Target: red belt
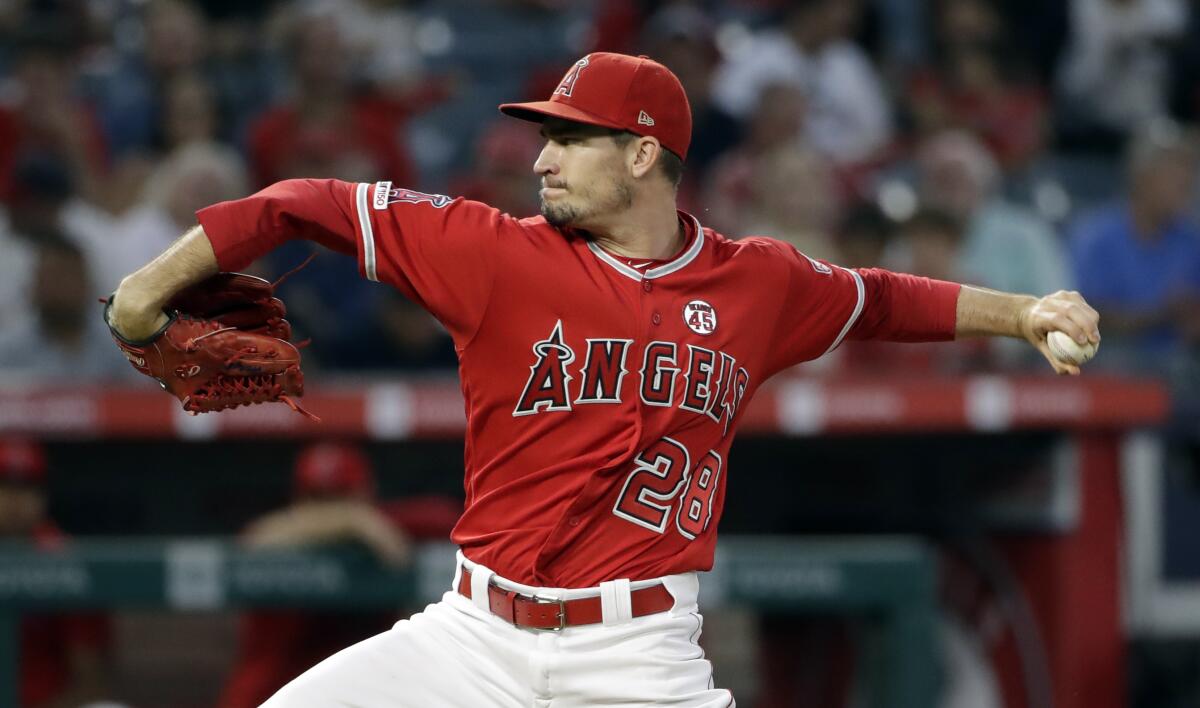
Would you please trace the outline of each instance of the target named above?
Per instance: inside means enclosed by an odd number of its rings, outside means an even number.
[[[560,630],[567,627],[600,623],[604,620],[600,596],[568,600],[562,600],[548,597],[524,595],[503,589],[494,584],[489,584],[488,589],[489,608],[492,613],[519,627],[544,630]],[[662,583],[648,587],[630,591],[633,618],[666,611],[674,607],[674,599]],[[458,592],[468,598],[472,597],[470,572],[464,568],[458,587]]]

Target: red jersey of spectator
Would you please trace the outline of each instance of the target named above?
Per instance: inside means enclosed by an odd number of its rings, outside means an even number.
[[[71,683],[73,654],[81,650],[103,653],[111,646],[111,627],[107,617],[100,614],[39,614],[23,616],[20,625],[20,705],[29,708],[50,704]],[[52,522],[43,521],[32,531],[32,540],[39,549],[49,551],[60,550],[67,538]]]
[[[279,106],[266,112],[251,128],[249,150],[255,177],[261,186],[283,179],[317,173],[329,173],[371,179],[386,175],[403,175],[406,182],[414,178],[414,168],[402,139],[402,126],[412,112],[394,102],[380,98],[366,96],[353,99],[345,106],[349,116],[328,120],[308,120],[297,106],[290,104]],[[422,99],[428,104],[435,99],[428,97]]]
[[[1005,167],[1019,166],[1035,156],[1042,148],[1047,99],[1038,87],[1019,85],[996,85],[992,91],[978,90],[956,86],[934,72],[917,72],[908,85],[908,99],[925,118],[940,123],[940,127],[966,129],[980,137]]]
[[[8,108],[0,107],[0,201],[11,202],[24,196],[18,193],[15,184],[15,172],[23,155],[34,153],[49,153],[69,162],[73,156],[82,159],[93,172],[102,172],[107,164],[108,148],[98,122],[90,111],[79,109],[74,116],[63,120],[72,120],[82,134],[77,137],[78,147],[67,145],[47,127],[30,125],[21,114]],[[81,151],[77,156],[75,150]]]

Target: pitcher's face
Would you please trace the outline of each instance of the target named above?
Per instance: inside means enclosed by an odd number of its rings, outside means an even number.
[[[546,143],[534,165],[534,171],[541,177],[540,204],[541,213],[552,226],[586,228],[629,208],[633,200],[632,176],[628,172],[627,146],[609,129],[549,117],[543,124],[541,131]]]

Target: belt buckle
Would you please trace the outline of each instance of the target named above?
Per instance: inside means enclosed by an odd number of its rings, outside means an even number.
[[[559,623],[557,627],[535,628],[537,631],[560,632],[567,627],[566,608],[564,599],[540,594],[534,594],[530,597],[538,604],[554,604],[558,605],[558,617]]]

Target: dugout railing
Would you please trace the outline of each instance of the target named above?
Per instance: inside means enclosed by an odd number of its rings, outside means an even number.
[[[453,549],[441,543],[423,548],[414,567],[400,572],[382,567],[368,554],[349,547],[314,551],[246,551],[226,542],[208,539],[184,539],[160,542],[112,539],[78,542],[59,552],[41,552],[22,547],[0,547],[0,708],[18,708],[16,690],[20,668],[18,624],[22,611],[161,609],[191,612],[257,608],[392,608],[435,599],[449,586],[453,571]],[[869,662],[871,705],[876,708],[926,708],[936,704],[938,673],[936,638],[936,563],[934,553],[921,541],[907,537],[805,540],[754,537],[722,539],[715,571],[705,575],[700,598],[704,609],[736,606],[780,613],[846,614],[873,619],[880,639],[878,660]]]

